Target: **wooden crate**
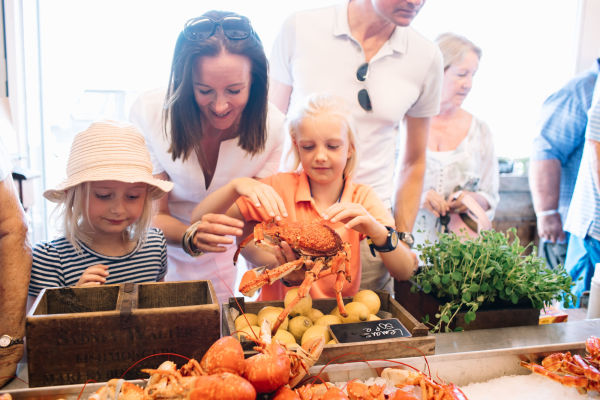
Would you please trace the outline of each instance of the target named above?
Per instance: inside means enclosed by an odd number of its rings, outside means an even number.
[[[160,353],[173,353],[200,359],[209,346],[220,337],[220,320],[219,305],[211,281],[188,281],[184,282],[131,283],[79,288],[74,287],[45,289],[41,292],[26,319],[26,339],[29,380],[30,387],[84,383],[89,380],[101,382],[114,378],[134,379],[149,376],[139,370],[143,368],[154,368],[167,358],[181,364],[186,360],[175,356],[165,356],[152,357],[133,366],[138,361],[145,357]]]
[[[504,306],[491,309],[480,308],[476,313],[476,319],[468,324],[464,320],[465,312],[459,312],[451,323],[450,328],[462,327],[465,330],[496,328],[529,325],[537,325],[539,321],[540,310],[529,307],[516,305],[511,307]],[[435,316],[439,309],[440,301],[432,295],[421,292],[412,293],[410,289],[412,285],[408,282],[402,281],[395,281],[395,299],[401,304],[416,318],[421,322],[426,315],[429,315],[429,321],[436,324],[438,320]]]
[[[402,357],[429,355],[435,352],[435,337],[429,334],[427,327],[418,321],[388,293],[383,291],[377,291],[381,301],[381,309],[378,315],[383,318],[397,318],[408,330],[413,337],[386,339],[374,341],[325,345],[317,364],[324,364],[332,361],[336,362],[366,359],[388,359]],[[251,313],[256,313],[265,306],[276,306],[283,307],[283,301],[269,301],[245,302],[243,297],[230,298],[229,304],[223,304],[223,324],[222,329],[223,335],[228,335],[235,331],[234,322],[234,315],[239,315],[239,311]],[[337,306],[335,299],[313,299],[313,307],[327,314]],[[251,341],[241,338],[242,345],[247,355],[256,354],[252,348],[255,344]],[[352,298],[344,298],[344,303],[351,302]]]
[[[539,238],[537,234],[537,222],[529,187],[527,175],[522,176],[508,175],[500,174],[499,189],[500,200],[496,208],[495,215],[491,225],[493,229],[500,232],[505,232],[510,228],[514,228],[522,246],[526,246],[530,243],[537,247],[539,242]],[[525,254],[530,254],[533,249],[532,245],[525,250]]]

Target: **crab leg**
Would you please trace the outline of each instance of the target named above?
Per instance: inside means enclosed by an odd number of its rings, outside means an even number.
[[[264,232],[262,224],[257,224],[254,228],[253,233],[248,236],[239,244],[237,249],[233,257],[233,264],[235,265],[242,249],[250,242],[254,239],[257,244],[264,240]]]
[[[588,360],[598,365],[600,365],[600,340],[598,337],[590,336],[586,341],[586,349],[589,354]]]
[[[304,259],[297,259],[279,266],[272,269],[268,269],[265,267],[258,267],[247,271],[243,276],[240,283],[239,290],[242,293],[247,296],[253,296],[258,289],[267,284],[271,284],[292,272],[293,271],[300,268],[304,263]]]
[[[588,383],[588,379],[584,377],[579,376],[567,375],[561,375],[550,371],[540,365],[525,362],[524,360],[519,363],[524,367],[529,369],[533,372],[547,377],[566,386],[575,387],[579,387],[583,388],[587,387]]]
[[[600,382],[600,371],[592,365],[585,362],[583,358],[578,355],[574,355],[573,358],[574,363],[580,368],[584,376],[588,379],[593,382]]]
[[[312,269],[307,271],[306,275],[304,280],[299,287],[297,292],[297,296],[293,299],[290,302],[286,307],[280,314],[277,319],[274,325],[272,330],[272,334],[275,334],[281,324],[289,314],[295,305],[303,298],[307,295],[312,285],[319,275],[320,272],[325,265],[322,259],[317,259],[314,263]]]
[[[348,253],[341,252],[332,260],[332,264],[331,271],[336,273],[337,275],[334,288],[335,288],[336,299],[339,310],[341,315],[345,317],[348,315],[345,309],[343,301],[342,292],[344,286],[345,280],[351,283],[351,277],[348,271],[349,271],[349,246],[344,246],[347,252]]]
[[[237,249],[233,257],[233,264],[235,265],[237,262],[237,260],[242,249],[250,242],[254,239],[254,235],[252,234],[248,236],[239,244]]]

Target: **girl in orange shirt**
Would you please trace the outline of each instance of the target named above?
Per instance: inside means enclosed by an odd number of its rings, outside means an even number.
[[[397,240],[393,217],[370,187],[352,182],[351,177],[357,163],[358,156],[355,141],[355,132],[351,115],[341,98],[327,95],[312,95],[298,111],[288,119],[288,130],[292,140],[290,154],[295,160],[297,171],[277,174],[259,181],[248,178],[235,179],[205,198],[194,210],[191,221],[199,225],[203,223],[202,217],[210,213],[224,213],[244,221],[244,233],[249,235],[256,223],[276,219],[307,222],[322,220],[336,231],[352,247],[349,273],[352,281],[345,283],[342,296],[352,296],[359,290],[361,274],[359,240],[369,237],[372,252],[379,251],[386,267],[396,279],[405,280],[411,276],[417,265],[416,255],[401,241]],[[284,243],[279,251],[270,252],[253,245],[246,246],[243,252],[244,258],[252,264],[272,268],[297,258],[297,253]],[[273,284],[263,286],[258,300],[278,300],[283,298],[290,287],[300,284],[304,277],[304,269],[292,272]],[[312,298],[335,297],[334,287],[335,275],[330,275],[315,281],[310,292]],[[203,240],[203,232],[190,236],[189,245],[203,251],[224,251],[223,247],[207,245]]]

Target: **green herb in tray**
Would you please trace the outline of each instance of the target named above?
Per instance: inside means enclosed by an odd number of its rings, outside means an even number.
[[[421,253],[421,259],[425,264],[413,278],[417,285],[410,288],[414,293],[419,286],[423,292],[430,294],[442,301],[438,312],[435,316],[438,320],[436,324],[425,321],[431,327],[433,332],[448,331],[450,323],[459,312],[465,312],[464,320],[467,324],[476,319],[476,311],[484,304],[491,305],[498,302],[515,304],[524,303],[539,309],[555,300],[562,301],[567,307],[575,300],[570,291],[572,284],[571,278],[562,265],[550,270],[542,259],[533,254],[529,255],[524,254],[527,248],[520,245],[515,228],[510,228],[507,233],[497,232],[493,230],[483,232],[475,239],[468,239],[453,233],[441,234],[437,243],[417,246]],[[511,243],[510,236],[514,237]]]

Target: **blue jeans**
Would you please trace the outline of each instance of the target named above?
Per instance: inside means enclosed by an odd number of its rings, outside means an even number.
[[[595,264],[600,262],[600,241],[588,236],[583,239],[574,235],[570,235],[565,263],[565,268],[572,278],[575,285],[571,290],[577,297],[576,307],[579,307],[582,292],[590,290],[591,280],[593,276],[595,268]]]

